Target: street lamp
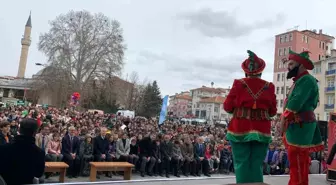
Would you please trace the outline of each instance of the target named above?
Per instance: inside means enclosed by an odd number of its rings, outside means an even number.
[[[43,67],[47,66],[47,64],[37,63],[35,63],[35,65],[40,66],[45,66]]]

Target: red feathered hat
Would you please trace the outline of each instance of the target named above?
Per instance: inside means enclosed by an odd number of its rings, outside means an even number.
[[[247,50],[248,55],[249,53],[249,58],[244,61],[241,66],[244,71],[247,75],[257,75],[263,72],[264,68],[265,68],[266,64],[263,59],[259,58],[256,54],[249,50]]]
[[[312,61],[310,60],[309,55],[310,52],[308,51],[304,51],[300,53],[299,54],[294,52],[291,50],[289,50],[289,55],[288,59],[291,60],[295,61],[301,64],[308,70],[312,70],[314,67],[314,65]]]

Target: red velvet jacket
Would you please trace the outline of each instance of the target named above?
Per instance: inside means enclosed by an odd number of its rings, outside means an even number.
[[[247,134],[253,132],[257,132],[263,134],[270,135],[271,123],[269,118],[277,114],[276,101],[275,88],[273,84],[269,82],[263,80],[259,78],[242,78],[244,79],[235,80],[231,89],[224,103],[224,110],[230,113],[233,113],[233,117],[228,127],[228,131],[234,134]],[[258,96],[254,98],[251,94]]]

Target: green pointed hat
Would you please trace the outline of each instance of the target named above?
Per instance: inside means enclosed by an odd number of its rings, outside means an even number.
[[[303,65],[306,69],[311,70],[314,68],[314,64],[313,63],[310,59],[309,54],[311,52],[307,51],[304,51],[300,53],[296,53],[291,50],[289,50],[289,55],[288,59],[291,60],[295,61]]]

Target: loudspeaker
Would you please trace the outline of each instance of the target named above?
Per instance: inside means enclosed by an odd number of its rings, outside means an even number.
[[[324,141],[326,143],[328,136],[328,122],[326,121],[318,121],[318,124],[320,131],[322,139],[322,141]]]
[[[228,185],[268,185],[270,184],[262,183],[245,183],[241,184],[225,184]]]
[[[331,168],[327,170],[326,180],[329,181],[336,182],[336,169],[331,169]]]

